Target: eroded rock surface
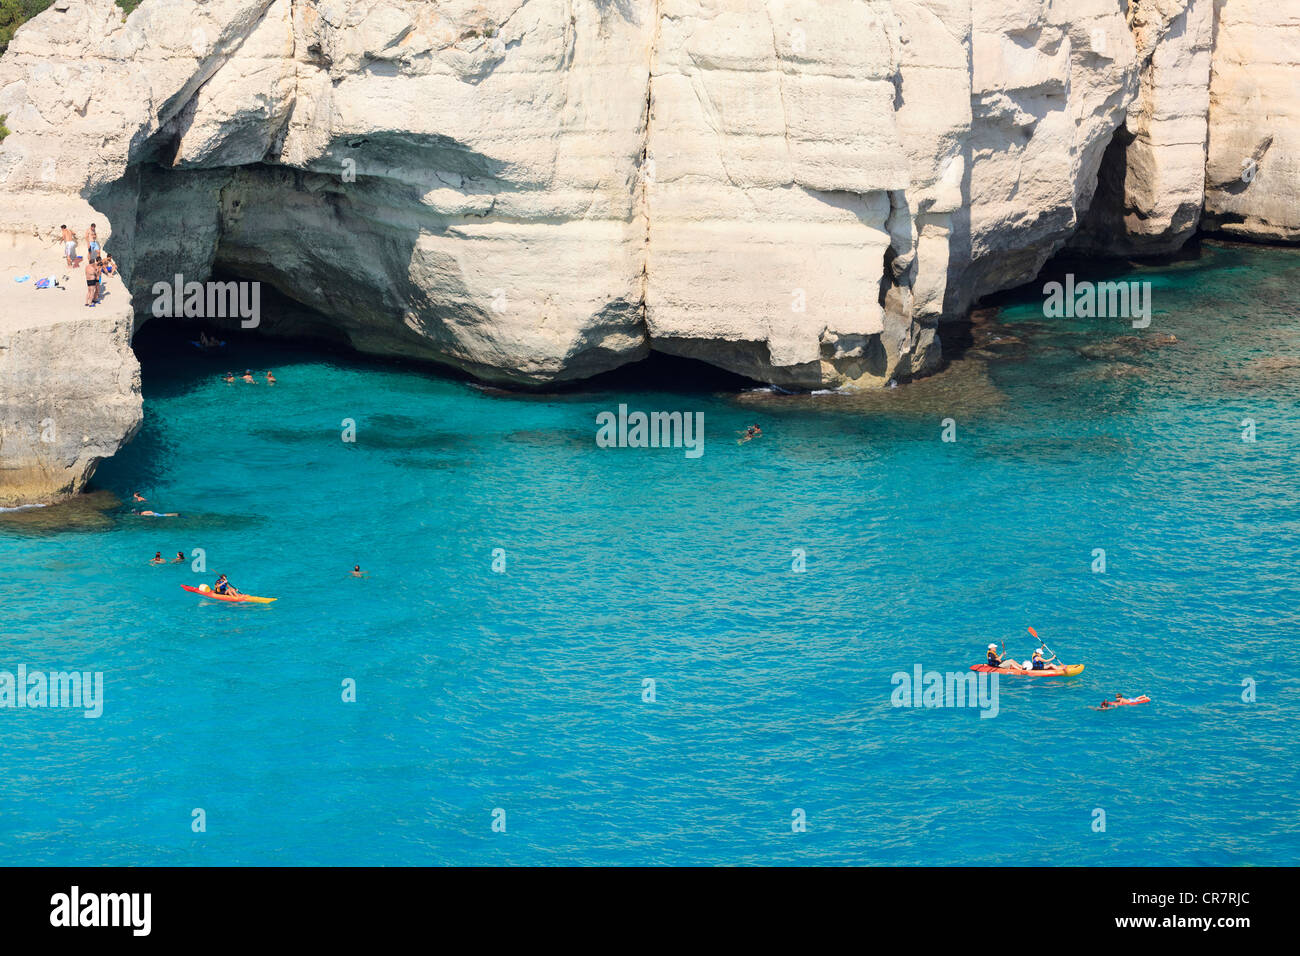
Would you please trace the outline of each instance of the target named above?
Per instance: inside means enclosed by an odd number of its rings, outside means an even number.
[[[497,383],[532,386],[588,377],[658,350],[686,355],[774,384],[802,388],[869,387],[933,372],[941,362],[937,323],[962,316],[981,295],[1027,282],[1067,242],[1108,252],[1173,250],[1195,231],[1203,203],[1212,226],[1255,238],[1296,238],[1296,13],[1264,0],[1075,0],[276,0],[147,0],[127,18],[110,0],[62,0],[20,30],[0,66],[0,112],[13,132],[0,147],[0,235],[58,254],[53,235],[69,209],[106,220],[141,323],[151,317],[155,283],[229,276],[261,282],[308,309],[267,318],[264,330],[278,335],[329,334],[367,352],[432,359]],[[9,389],[46,346],[20,335],[10,349]],[[102,451],[120,443],[135,423],[86,418]],[[0,306],[21,316],[26,293],[1,280]],[[125,369],[129,344],[103,331]],[[1255,176],[1240,178],[1242,158],[1254,160]],[[131,406],[131,383],[123,379],[117,396]],[[37,388],[58,404],[52,378]]]

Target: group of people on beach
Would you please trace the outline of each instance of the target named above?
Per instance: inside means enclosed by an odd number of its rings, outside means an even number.
[[[103,250],[98,238],[96,224],[91,223],[84,235],[87,249],[84,259],[84,269],[87,289],[85,307],[95,307],[101,299],[103,292],[104,276],[115,274],[118,270],[117,264],[111,256]],[[66,265],[74,269],[83,257],[77,255],[78,236],[64,223],[60,228]]]

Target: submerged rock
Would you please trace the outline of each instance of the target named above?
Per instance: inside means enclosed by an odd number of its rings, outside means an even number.
[[[1127,335],[1103,342],[1077,348],[1076,352],[1086,358],[1104,361],[1113,361],[1135,357],[1152,349],[1178,344],[1176,335],[1162,333],[1148,336],[1139,336]]]

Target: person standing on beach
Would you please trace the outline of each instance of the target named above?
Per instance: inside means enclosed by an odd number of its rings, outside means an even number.
[[[77,242],[75,233],[64,223],[61,227],[61,235],[64,245],[64,253],[67,266],[71,267],[75,266],[76,241]]]
[[[87,245],[87,257],[96,261],[100,258],[100,246],[97,235],[96,229],[96,225],[92,223],[86,233],[85,238]]]
[[[86,307],[94,307],[97,302],[99,289],[99,267],[95,260],[86,257],[85,273],[87,288]]]

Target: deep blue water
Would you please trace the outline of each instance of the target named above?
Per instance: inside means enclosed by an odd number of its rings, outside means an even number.
[[[629,377],[565,395],[507,396],[427,372],[255,341],[233,342],[220,358],[142,335],[147,421],[134,443],[100,469],[95,486],[184,516],[149,520],[118,507],[97,523],[65,528],[60,512],[0,520],[3,668],[102,670],[105,714],[95,721],[66,710],[0,710],[0,844],[6,864],[1296,864],[1300,858],[1296,553],[1300,532],[1300,253],[1210,246],[1199,260],[1123,276],[1152,283],[1156,314],[1148,330],[1118,320],[1044,319],[1039,297],[1012,297],[966,356],[940,377],[867,396],[794,396],[690,386],[688,368],[659,389]],[[1028,657],[1028,625],[1085,673],[1068,681],[1001,680],[998,712],[891,707],[895,671],[963,671],[995,640]],[[618,407],[705,413],[706,450],[597,448],[595,415]],[[221,573],[248,592],[280,598],[271,606],[222,606],[180,590]],[[223,385],[218,372],[274,368],[279,385]],[[1092,706],[1117,692],[1151,695],[1153,704],[1100,713]],[[147,559],[204,548],[208,573]],[[735,433],[757,420],[765,436],[738,446]],[[191,831],[193,809],[206,811],[207,832]],[[941,441],[943,418],[955,421],[957,442]],[[356,680],[357,702],[341,700],[344,679]],[[794,809],[806,812],[807,832],[791,832]],[[495,548],[505,549],[506,573],[491,570]],[[494,808],[505,810],[506,832],[492,831]]]

